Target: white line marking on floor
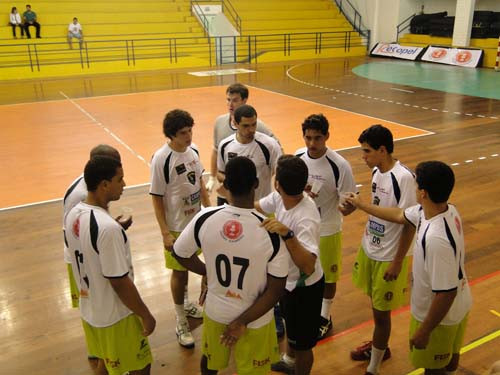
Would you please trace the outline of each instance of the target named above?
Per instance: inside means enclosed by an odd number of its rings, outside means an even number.
[[[135,156],[149,167],[150,167],[150,163],[145,160],[141,155],[136,152],[127,144],[120,138],[99,121],[93,117],[93,116],[77,103],[72,99],[67,96],[64,92],[60,91],[58,92],[64,97],[85,115],[90,119],[97,125],[103,128],[107,133],[128,150]]]
[[[408,93],[412,93],[413,95],[414,91],[413,91],[402,89],[392,87],[389,89],[394,90]]]

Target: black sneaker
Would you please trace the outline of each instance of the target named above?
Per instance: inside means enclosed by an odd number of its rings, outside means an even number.
[[[280,361],[275,363],[271,364],[271,370],[277,372],[279,372],[287,374],[294,374],[295,372],[295,367],[292,365],[287,364],[283,359],[283,357],[281,357]]]
[[[324,317],[320,316],[320,324],[318,336],[318,340],[320,340],[326,337],[327,334],[332,330],[333,326],[331,318],[331,316],[330,315],[329,319],[325,319]]]

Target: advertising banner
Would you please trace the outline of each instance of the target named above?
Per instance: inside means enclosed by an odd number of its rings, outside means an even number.
[[[459,66],[474,68],[478,66],[481,61],[483,51],[479,49],[464,49],[445,47],[433,46],[429,46],[421,59],[422,61],[426,61]]]
[[[420,47],[408,46],[402,46],[398,44],[392,43],[377,43],[372,50],[370,54],[372,56],[380,56],[396,58],[415,61],[424,49]]]

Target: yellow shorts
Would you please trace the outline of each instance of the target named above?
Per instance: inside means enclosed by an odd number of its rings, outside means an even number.
[[[180,264],[175,258],[170,250],[164,249],[165,265],[166,268],[178,271],[187,271],[187,269]],[[171,235],[176,239],[180,236],[181,232],[177,232],[171,231]],[[197,255],[201,254],[201,250],[198,250]]]
[[[69,281],[72,307],[74,308],[78,308],[79,306],[79,300],[80,294],[74,276],[71,264],[67,264],[67,269]]]
[[[455,325],[445,326],[447,325],[438,325],[431,333],[429,342],[426,348],[421,350],[414,348],[410,348],[410,359],[413,365],[418,368],[435,369],[440,369],[446,367],[450,361],[453,354],[459,354],[463,342],[465,330],[468,318],[468,313],[461,322]],[[417,321],[412,314],[410,325],[410,339],[420,326],[421,322]]]
[[[342,232],[338,232],[332,235],[324,236],[320,237],[320,242],[319,246],[320,252],[320,261],[325,277],[325,283],[336,283],[339,279],[342,268],[342,255],[341,251],[342,247]]]
[[[142,324],[139,318],[134,313],[108,327],[95,328],[82,319],[82,323],[84,330],[89,354],[103,360],[109,375],[121,375],[126,372],[140,370],[144,368],[153,361],[148,339],[142,335]]]
[[[408,273],[408,256],[404,259],[401,271],[397,279],[392,281],[385,281],[383,277],[387,269],[391,263],[390,261],[378,261],[368,258],[362,247],[360,247],[353,268],[353,283],[371,297],[373,308],[380,311],[388,311],[393,310],[406,304],[408,291],[407,283]]]
[[[269,373],[271,364],[279,361],[279,350],[274,319],[274,317],[270,323],[257,329],[247,329],[234,346],[234,357],[236,364],[238,375],[261,375]],[[231,349],[219,343],[222,334],[227,326],[211,319],[204,314],[202,340],[202,350],[208,361],[207,366],[209,370],[221,370],[227,367],[229,361]]]

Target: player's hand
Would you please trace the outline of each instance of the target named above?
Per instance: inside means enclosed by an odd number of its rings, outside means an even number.
[[[221,344],[229,347],[234,345],[237,341],[244,333],[246,329],[246,325],[236,320],[229,324],[226,328],[224,332],[221,336],[220,341]]]
[[[200,306],[203,306],[206,299],[207,291],[208,291],[207,282],[207,277],[206,275],[202,277],[201,288],[199,300],[198,302]]]
[[[346,201],[342,204],[339,204],[338,206],[338,210],[341,212],[343,216],[345,216],[349,215],[356,210],[356,206],[352,205]]]
[[[211,192],[214,187],[217,183],[217,180],[215,176],[210,175],[208,180],[205,186],[206,190],[209,192]]]
[[[419,349],[424,349],[427,347],[430,337],[430,332],[426,332],[426,331],[420,328],[419,328],[410,339],[410,350],[414,348]]]
[[[150,335],[154,330],[156,325],[156,321],[154,317],[150,314],[149,313],[146,317],[142,317],[142,322],[143,328],[142,335],[146,337]]]
[[[304,193],[305,192],[313,199],[317,198],[320,195],[313,192],[312,191],[312,186],[309,184],[308,183],[304,189]]]
[[[122,227],[125,231],[126,230],[131,226],[133,222],[132,217],[131,215],[127,217],[124,218],[123,215],[120,215],[115,218],[115,219]]]
[[[362,209],[364,202],[361,197],[360,194],[352,192],[348,192],[350,193],[345,193],[345,202],[355,207],[360,208]]]
[[[289,228],[274,218],[267,218],[259,225],[264,228],[268,231],[272,233],[276,233],[282,236],[284,236],[288,233],[289,229]]]
[[[385,281],[391,281],[396,280],[401,271],[402,267],[402,262],[397,260],[393,260],[390,264],[385,273],[383,277]]]
[[[170,251],[174,250],[173,249],[173,245],[175,241],[175,239],[171,233],[169,231],[167,234],[163,234],[163,242],[165,250]]]

